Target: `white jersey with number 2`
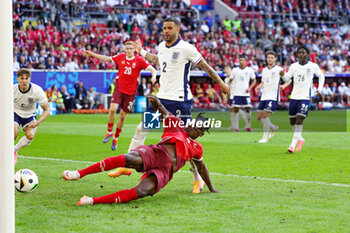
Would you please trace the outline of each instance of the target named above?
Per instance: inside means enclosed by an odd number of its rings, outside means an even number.
[[[189,86],[191,63],[196,64],[201,60],[202,56],[194,46],[184,41],[179,37],[178,39],[172,46],[168,47],[164,41],[159,44],[159,50],[157,55],[160,67],[161,74],[159,82],[160,86],[159,92],[157,93],[157,97],[163,99],[178,101],[186,101],[192,99],[192,94]]]

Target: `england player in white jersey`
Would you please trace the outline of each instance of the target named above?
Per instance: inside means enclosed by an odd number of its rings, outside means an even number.
[[[276,53],[273,51],[268,51],[266,54],[266,58],[268,66],[263,69],[261,82],[255,89],[257,93],[263,87],[263,92],[260,99],[260,103],[258,107],[257,114],[257,118],[263,125],[263,132],[264,130],[263,136],[259,143],[267,143],[269,139],[273,137],[275,132],[278,130],[278,126],[272,124],[269,117],[270,113],[274,113],[278,103],[279,99],[279,91],[280,93],[279,87],[281,76],[283,74],[283,68],[277,65],[276,64]]]
[[[309,50],[304,46],[300,46],[297,50],[297,57],[300,62],[293,63],[290,67],[286,75],[282,78],[287,82],[293,78],[293,88],[289,107],[289,111],[290,123],[292,127],[294,133],[292,141],[290,146],[288,150],[291,154],[295,151],[300,151],[305,141],[302,137],[303,123],[304,119],[307,117],[310,98],[311,88],[313,84],[313,78],[315,74],[318,78],[318,86],[317,95],[320,95],[322,89],[324,84],[325,78],[321,70],[318,65],[312,62],[308,61],[309,55]]]
[[[230,117],[232,125],[234,132],[239,132],[239,114],[240,108],[245,108],[245,117],[244,119],[246,123],[245,128],[248,132],[252,132],[251,123],[251,112],[250,110],[251,106],[250,91],[256,83],[255,74],[253,69],[246,66],[246,59],[244,55],[240,55],[239,60],[239,67],[233,68],[230,75],[228,83],[230,87]],[[252,81],[250,85],[251,79]]]
[[[14,139],[16,139],[18,135],[18,131],[21,124],[25,135],[18,142],[14,147],[15,157],[15,164],[17,161],[17,152],[22,148],[31,144],[35,136],[35,133],[38,125],[46,119],[49,114],[49,108],[47,99],[45,94],[41,87],[35,84],[31,83],[31,71],[25,68],[21,68],[21,69],[17,71],[17,80],[18,84],[15,84],[13,88],[14,98]],[[44,111],[41,116],[39,120],[36,120],[36,110],[37,104],[38,102]]]
[[[160,43],[158,54],[152,54],[142,49],[141,41],[139,39],[134,45],[135,50],[144,57],[148,61],[160,66],[161,75],[159,80],[160,84],[160,88],[157,96],[161,102],[167,109],[169,112],[185,121],[191,118],[192,94],[189,87],[190,69],[192,63],[198,66],[207,73],[209,77],[216,81],[220,85],[221,91],[228,94],[229,88],[216,73],[213,68],[208,65],[196,48],[192,45],[182,40],[179,35],[180,29],[180,25],[177,19],[172,17],[168,17],[163,22],[163,31],[164,41]],[[142,144],[143,146],[148,132],[142,130],[142,121],[136,129],[135,134],[131,141],[129,148],[129,152]],[[199,174],[193,162],[191,162],[191,167],[194,174],[194,193],[199,193],[203,190],[204,183]],[[125,174],[124,169],[118,169],[118,170],[108,174],[114,177]],[[149,109],[146,111],[150,111],[154,109]]]

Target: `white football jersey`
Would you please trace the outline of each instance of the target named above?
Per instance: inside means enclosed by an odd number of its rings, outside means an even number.
[[[279,101],[279,92],[280,76],[279,72],[283,70],[283,68],[277,65],[275,65],[270,69],[267,67],[264,68],[262,72],[262,77],[261,82],[263,82],[263,92],[261,97],[261,101],[266,100],[272,100]]]
[[[242,69],[240,67],[236,67],[232,69],[231,74],[229,79],[233,79],[232,80],[230,87],[230,99],[233,99],[234,96],[250,96],[250,92],[246,93],[246,91],[249,87],[250,80],[256,79],[255,78],[255,74],[253,69],[249,67],[244,67],[246,68]]]
[[[310,100],[311,89],[313,82],[313,78],[315,74],[319,79],[318,91],[321,93],[324,84],[325,78],[321,70],[318,65],[314,63],[309,61],[304,65],[300,65],[299,62],[293,63],[290,67],[288,72],[283,78],[287,83],[293,77],[293,88],[291,96],[291,99],[302,100]]]
[[[18,115],[23,118],[28,118],[36,115],[36,112],[37,102],[41,105],[47,103],[47,98],[42,88],[36,84],[30,83],[30,86],[28,91],[24,93],[20,91],[19,84],[15,84],[13,87],[14,99],[14,112]]]
[[[189,85],[191,63],[196,64],[201,60],[202,56],[194,46],[184,41],[179,38],[171,47],[167,47],[164,41],[159,44],[158,58],[161,71],[161,75],[159,80],[160,86],[159,92],[157,93],[157,97],[164,99],[178,101],[186,101],[192,99],[192,94]]]

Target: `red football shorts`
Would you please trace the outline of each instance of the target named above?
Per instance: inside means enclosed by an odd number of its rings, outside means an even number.
[[[115,103],[121,106],[121,108],[124,112],[128,113],[132,110],[133,104],[135,98],[136,92],[132,95],[128,95],[120,92],[118,85],[116,85],[111,99],[111,103]]]
[[[160,191],[164,187],[166,186],[173,176],[173,162],[171,157],[168,152],[163,146],[159,145],[143,145],[138,147],[133,151],[137,151],[143,159],[143,171],[146,176],[148,176],[153,173],[157,178],[157,184],[156,193]]]

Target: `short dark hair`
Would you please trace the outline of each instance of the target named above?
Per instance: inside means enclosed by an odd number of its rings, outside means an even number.
[[[19,77],[23,75],[28,75],[26,76],[31,77],[31,71],[29,69],[25,68],[22,68],[18,70],[16,74],[17,74],[17,77]]]
[[[180,26],[180,22],[174,17],[167,17],[163,22],[163,23],[166,22],[174,22],[174,23],[178,28]]]
[[[202,112],[198,114],[196,118],[196,121],[201,121],[203,122],[208,121],[208,118],[204,117],[203,115],[204,113]],[[208,126],[209,127],[204,127],[203,125],[202,129],[207,132],[209,133],[209,131],[210,127]]]
[[[242,54],[240,56],[239,54],[239,59],[245,59],[246,61],[246,56]]]
[[[273,55],[274,57],[278,57],[277,56],[276,52],[275,52],[271,50],[270,50],[266,52],[266,57],[269,55]]]
[[[309,49],[304,45],[302,45],[297,48],[297,53],[298,53],[300,49],[304,49],[308,54],[310,54]]]

